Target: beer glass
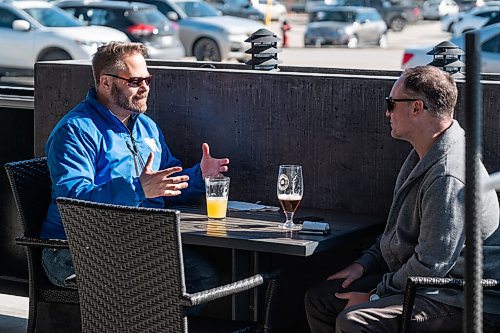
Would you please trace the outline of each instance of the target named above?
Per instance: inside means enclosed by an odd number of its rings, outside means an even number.
[[[225,219],[227,210],[228,197],[230,178],[222,176],[218,176],[214,177],[205,177],[206,198],[207,210],[207,215],[209,219]]]
[[[286,216],[286,221],[281,227],[288,230],[292,230],[301,228],[293,224],[293,216],[301,201],[303,193],[303,185],[302,166],[298,165],[280,165],[279,169],[277,185],[277,197]]]

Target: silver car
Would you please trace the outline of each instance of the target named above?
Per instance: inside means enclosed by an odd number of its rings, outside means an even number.
[[[467,15],[479,13],[483,11],[488,11],[491,6],[500,6],[500,1],[488,1],[482,6],[478,7],[474,7],[469,10],[465,12],[460,12],[454,15],[446,15],[441,18],[441,25],[442,31],[447,32],[452,32],[452,26],[457,22],[461,21]]]
[[[85,26],[62,10],[45,1],[0,1],[0,44],[3,48],[0,52],[0,75],[7,73],[32,75],[35,62],[46,60],[77,59],[89,59],[96,51],[98,46],[113,41],[130,41],[125,34],[113,28],[93,26]]]
[[[174,2],[170,0],[136,0],[136,1],[155,5],[158,9],[161,12],[171,20],[176,21],[179,25],[179,36],[185,50],[186,56],[194,56],[199,61],[219,61],[231,59],[235,59],[243,62],[249,59],[249,55],[243,53],[252,46],[243,41],[256,31],[266,27],[262,24],[252,20],[229,16],[223,16],[216,10],[208,4],[202,1],[196,0],[181,0]]]
[[[495,24],[478,30],[480,34],[482,73],[500,73],[500,24]],[[425,54],[429,51],[433,49],[434,45],[428,45],[430,46],[421,47],[407,48],[404,53],[403,57],[402,66],[403,69],[428,64],[433,60],[433,56]],[[450,41],[458,46],[463,50],[465,50],[465,34],[462,34],[451,39]]]
[[[304,46],[341,45],[345,45],[350,48],[354,48],[361,44],[376,44],[383,48],[387,47],[387,27],[384,21],[379,14],[376,9],[367,7],[333,6],[321,6],[313,10],[310,14],[309,22],[306,28],[304,39]]]

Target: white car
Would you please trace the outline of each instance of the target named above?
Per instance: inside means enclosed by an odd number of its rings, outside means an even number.
[[[481,11],[463,16],[461,20],[452,25],[452,35],[459,35],[472,30],[478,29],[491,24],[500,23],[500,7],[492,6],[493,7],[488,6],[488,7]]]
[[[440,19],[442,17],[446,15],[453,15],[458,14],[459,10],[458,6],[454,0],[426,0],[422,6],[421,14],[424,19],[432,20],[436,19]]]
[[[218,61],[232,59],[236,59],[241,62],[247,61],[251,56],[244,52],[251,47],[250,43],[244,42],[248,37],[258,30],[266,27],[261,23],[247,19],[229,16],[223,16],[213,7],[204,1],[196,0],[136,0],[136,2],[142,2],[155,5],[165,16],[179,24],[179,36],[186,52],[186,56],[194,56],[199,61]]]
[[[457,22],[462,20],[464,16],[471,14],[475,14],[483,11],[487,11],[492,8],[488,7],[496,6],[500,7],[500,1],[488,1],[482,6],[478,7],[474,7],[469,10],[464,12],[460,12],[457,14],[452,14],[441,17],[441,27],[442,31],[447,32],[452,32],[452,26]]]
[[[251,0],[253,7],[260,11],[265,15],[269,14],[272,20],[284,20],[287,10],[285,6],[281,3],[275,0]]]
[[[480,33],[482,70],[480,71],[483,73],[500,73],[500,24],[495,24],[478,30]],[[403,57],[402,66],[403,69],[422,65],[426,65],[433,61],[433,56],[425,54],[433,49],[434,45],[428,45],[430,46],[421,47],[407,48],[404,53]],[[463,50],[465,50],[465,35],[463,34],[449,40]],[[465,57],[460,59],[465,63]]]
[[[125,34],[112,28],[92,26],[85,26],[62,10],[45,1],[0,1],[0,44],[2,48],[0,55],[0,74],[10,73],[15,74],[32,75],[35,62],[49,60],[88,59],[97,51],[97,47],[111,41],[130,41]]]

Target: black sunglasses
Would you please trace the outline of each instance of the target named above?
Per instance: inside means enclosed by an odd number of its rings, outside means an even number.
[[[407,98],[395,99],[391,97],[385,97],[385,99],[387,106],[387,110],[388,112],[392,112],[393,111],[395,107],[395,103],[400,102],[410,102],[420,100],[422,99],[411,98]],[[427,109],[427,107],[424,102],[424,109]]]
[[[102,74],[104,75],[119,79],[126,81],[128,86],[136,88],[141,86],[143,81],[145,82],[148,87],[151,83],[152,78],[152,74],[146,77],[135,77],[127,78],[121,77],[113,74],[105,73],[107,74]]]

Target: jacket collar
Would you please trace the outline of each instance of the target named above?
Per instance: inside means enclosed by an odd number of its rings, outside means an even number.
[[[443,158],[453,149],[464,149],[458,145],[464,145],[464,131],[460,126],[456,120],[453,120],[451,126],[436,140],[427,154],[420,161],[417,153],[414,148],[412,150],[402,166],[401,171],[396,184],[396,188],[399,189],[405,186],[423,174],[437,162]]]
[[[125,125],[106,107],[96,99],[96,92],[95,88],[90,88],[86,96],[86,101],[91,107],[95,111],[101,116],[108,122],[117,129],[121,131],[125,131],[129,134],[129,131]],[[139,115],[132,115],[132,119],[135,126],[135,121]]]

